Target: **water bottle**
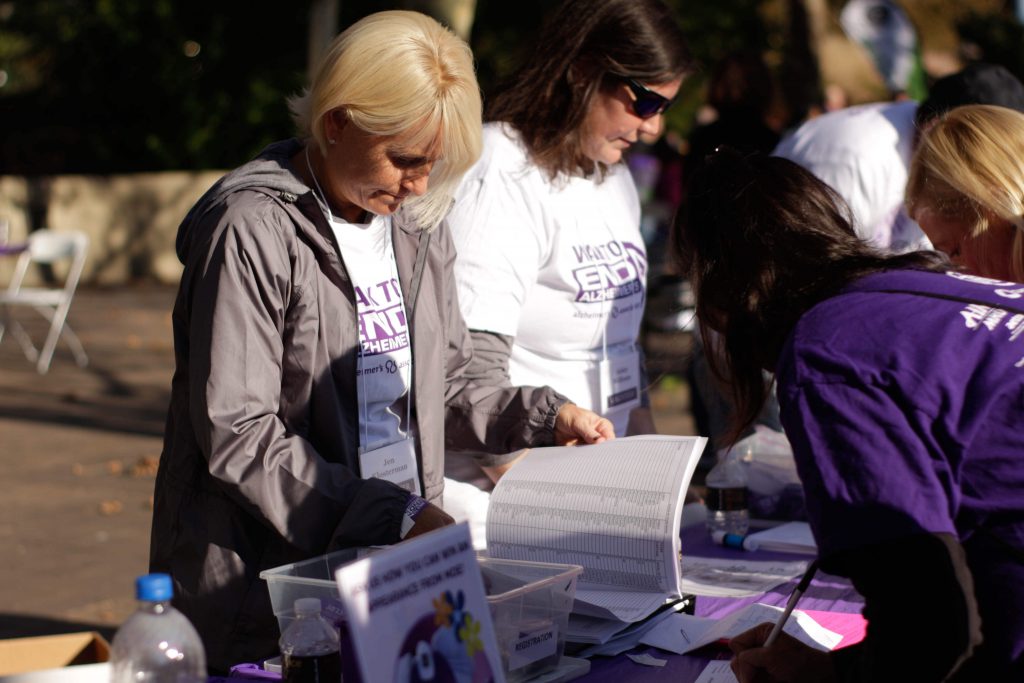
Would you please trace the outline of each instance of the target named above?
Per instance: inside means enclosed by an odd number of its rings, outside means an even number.
[[[185,615],[172,606],[173,584],[169,575],[157,573],[140,576],[136,580],[136,597],[139,602],[138,608],[117,631],[113,640],[111,652],[112,683],[205,683],[207,676],[205,653],[200,637]]]
[[[300,598],[295,601],[294,608],[296,617],[283,633],[279,642],[283,663],[283,679],[285,683],[338,683],[342,680],[341,671],[340,642],[338,630],[321,616],[321,601],[317,598]]]
[[[747,478],[741,458],[741,451],[736,448],[730,448],[724,455],[720,454],[718,462],[707,475],[705,482],[707,489],[706,501],[708,530],[714,538],[716,531],[741,536],[746,534],[749,528],[749,516]]]

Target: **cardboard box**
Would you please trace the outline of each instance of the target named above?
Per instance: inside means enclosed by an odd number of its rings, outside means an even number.
[[[108,683],[110,675],[109,663],[110,645],[97,631],[68,634],[0,640],[0,683]]]

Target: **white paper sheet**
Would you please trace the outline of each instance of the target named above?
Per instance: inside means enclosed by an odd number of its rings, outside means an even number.
[[[636,663],[641,665],[653,667],[663,667],[667,664],[667,660],[659,659],[645,653],[640,654],[627,654],[627,657]]]
[[[738,683],[738,680],[731,669],[730,660],[712,660],[705,668],[694,683]]]
[[[670,601],[663,592],[647,593],[631,591],[612,591],[581,589],[577,587],[573,612],[603,619],[612,619],[630,623],[642,620]]]
[[[726,560],[684,556],[682,563],[682,579],[680,583],[682,592],[712,597],[747,597],[762,594],[803,574],[808,563],[804,561],[786,562],[730,559]]]
[[[782,608],[756,603],[720,619],[713,619],[683,614],[673,614],[643,635],[639,642],[679,654],[684,654],[719,640],[732,638],[764,622],[775,623],[783,612]],[[823,627],[801,610],[794,610],[782,630],[810,647],[825,651],[833,649],[841,641],[842,636]]]
[[[757,543],[758,547],[765,550],[813,555],[817,555],[818,549],[808,522],[790,522],[765,530],[750,534],[747,538]]]

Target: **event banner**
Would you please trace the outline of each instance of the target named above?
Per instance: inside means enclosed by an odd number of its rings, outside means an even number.
[[[446,527],[388,548],[358,561],[339,568],[335,574],[363,681],[404,683],[419,681],[434,681],[442,683],[504,683],[503,671],[483,582],[471,541],[468,526],[464,523]]]

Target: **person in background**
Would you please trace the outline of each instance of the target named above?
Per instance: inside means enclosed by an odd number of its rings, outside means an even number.
[[[904,202],[909,167],[916,136],[937,116],[955,107],[970,104],[992,104],[1024,111],[1024,85],[1003,66],[975,62],[961,71],[937,80],[920,106],[912,101],[876,103],[851,107],[822,115],[806,122],[779,143],[773,154],[798,162],[837,191],[852,209],[855,228],[860,236],[877,246],[897,252],[930,246],[921,229],[906,213]]]
[[[764,624],[732,639],[733,669],[740,681],[832,682],[1024,680],[1024,465],[1019,424],[1024,395],[1023,289],[953,271],[943,254],[929,250],[894,255],[869,246],[854,232],[849,211],[837,194],[808,171],[787,159],[723,151],[713,156],[694,179],[686,211],[677,218],[676,257],[694,282],[702,334],[716,333],[711,359],[737,405],[736,434],[757,416],[768,394],[761,372],[774,372],[783,425],[792,446],[823,571],[849,578],[864,598],[867,635],[861,643],[829,653],[817,651],[784,634],[768,648],[762,646],[773,624]]]
[[[713,121],[695,126],[689,137],[689,149],[684,162],[683,203],[690,178],[719,146],[724,145],[743,153],[757,151],[769,154],[779,142],[779,134],[768,125],[768,116],[775,94],[771,72],[759,54],[741,51],[728,54],[713,67],[708,85],[707,104],[717,115]],[[707,449],[700,464],[701,468],[713,466],[716,449],[723,448],[731,419],[732,406],[719,387],[709,367],[700,336],[695,334],[693,352],[687,370],[694,416],[698,432],[711,438],[713,448]],[[777,404],[771,396],[756,424],[780,432]]]
[[[1004,107],[976,105],[957,108],[940,117],[922,136],[912,159],[907,188],[907,212],[918,223],[934,246],[968,271],[988,278],[1024,282],[1024,128],[1024,114]]]
[[[779,142],[779,135],[768,123],[768,116],[775,97],[772,74],[761,56],[754,52],[740,51],[728,54],[713,66],[708,85],[706,103],[715,115],[713,119],[696,125],[688,137],[687,176],[691,175],[709,154],[723,144],[742,152],[752,151],[771,152]]]
[[[645,303],[646,252],[640,232],[639,197],[622,156],[644,134],[655,136],[661,129],[662,115],[676,95],[690,63],[683,36],[670,10],[658,0],[566,0],[549,16],[533,49],[505,87],[489,97],[481,160],[464,176],[448,219],[458,251],[456,275],[461,305],[476,348],[474,373],[500,383],[529,383],[541,379],[580,404],[610,419],[618,434],[650,433],[655,430],[646,398],[646,382],[638,336]],[[485,466],[506,467],[508,461],[490,460]]]
[[[390,11],[367,16],[342,33],[329,47],[308,92],[291,103],[303,138],[278,142],[216,183],[192,209],[179,228],[177,247],[184,269],[173,316],[176,364],[164,446],[156,483],[149,567],[173,575],[175,602],[200,632],[213,672],[276,654],[279,633],[261,570],[313,557],[338,548],[395,543],[452,522],[441,508],[445,444],[502,452],[529,445],[599,441],[614,436],[609,422],[572,404],[549,388],[485,386],[467,377],[473,350],[451,283],[454,248],[441,223],[459,179],[480,154],[481,101],[469,47],[429,17],[413,12]]]

